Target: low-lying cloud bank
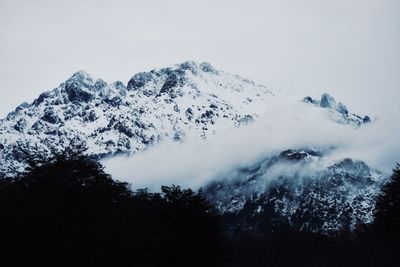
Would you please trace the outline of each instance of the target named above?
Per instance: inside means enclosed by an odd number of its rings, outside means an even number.
[[[117,179],[130,182],[134,188],[147,188],[151,190],[158,190],[161,185],[177,184],[187,187],[197,188],[218,177],[240,167],[245,167],[265,157],[277,154],[284,150],[292,148],[335,148],[334,152],[329,154],[321,163],[326,166],[345,158],[351,158],[364,161],[372,167],[389,174],[391,170],[400,159],[400,139],[398,133],[400,129],[400,121],[394,117],[377,118],[374,122],[356,129],[346,125],[337,124],[328,119],[329,115],[324,109],[312,107],[293,99],[293,101],[279,102],[269,108],[265,115],[259,118],[252,124],[225,132],[221,131],[216,135],[203,140],[189,136],[181,143],[167,141],[130,156],[117,156],[103,161],[107,171]]]

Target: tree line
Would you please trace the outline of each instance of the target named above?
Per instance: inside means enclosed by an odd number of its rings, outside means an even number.
[[[0,261],[2,266],[22,266],[26,265],[51,266],[293,266],[394,266],[398,258],[400,230],[400,165],[396,166],[390,180],[384,187],[376,205],[375,222],[370,225],[362,225],[354,233],[339,233],[330,236],[291,229],[285,225],[280,229],[258,236],[244,234],[235,236],[225,235],[223,221],[206,199],[202,190],[196,191],[175,186],[162,186],[160,192],[152,193],[144,189],[134,191],[129,184],[114,180],[106,173],[100,163],[84,155],[82,151],[71,149],[44,159],[39,156],[28,157],[29,166],[25,172],[13,178],[0,178]]]

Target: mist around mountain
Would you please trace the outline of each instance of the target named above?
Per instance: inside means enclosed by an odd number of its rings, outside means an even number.
[[[154,145],[171,141],[204,140],[219,134],[223,138],[230,135],[236,128],[259,121],[268,128],[277,128],[284,131],[300,131],[301,138],[313,137],[328,126],[325,122],[328,120],[352,127],[359,127],[370,122],[371,118],[350,113],[345,106],[326,94],[321,97],[321,103],[309,97],[304,99],[271,89],[235,75],[218,70],[207,63],[186,62],[169,67],[135,74],[126,85],[119,81],[109,84],[102,80],[94,78],[85,71],[79,71],[57,88],[43,93],[30,104],[24,102],[0,122],[1,144],[1,171],[9,173],[21,170],[18,149],[22,147],[33,147],[46,153],[49,149],[61,150],[68,146],[71,141],[86,142],[89,148],[88,153],[99,158],[121,154],[131,154],[143,151]],[[286,145],[289,149],[295,139],[289,135]],[[309,130],[316,123],[325,123],[317,129]],[[260,146],[267,149],[265,141],[257,140]],[[261,134],[268,134],[269,130],[260,128]],[[246,146],[247,140],[239,140]],[[269,118],[264,123],[260,118]],[[308,140],[303,140],[307,145],[311,145]]]

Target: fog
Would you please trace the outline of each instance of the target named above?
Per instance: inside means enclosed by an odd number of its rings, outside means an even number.
[[[259,118],[253,123],[233,130],[229,132],[221,132],[204,140],[188,136],[184,142],[166,142],[155,145],[147,150],[130,156],[120,156],[103,161],[107,171],[111,173],[115,178],[129,182],[136,188],[148,188],[155,191],[162,185],[177,184],[187,187],[198,188],[219,177],[229,178],[230,173],[239,168],[249,166],[262,159],[279,153],[287,149],[306,148],[315,148],[332,151],[312,167],[323,168],[345,158],[351,158],[364,161],[370,166],[388,174],[400,158],[400,139],[396,133],[400,128],[399,121],[392,118],[375,119],[374,122],[356,129],[348,125],[341,125],[331,121],[326,110],[310,106],[301,102],[295,97],[284,97],[270,108],[268,112]],[[279,171],[286,171],[282,167]]]

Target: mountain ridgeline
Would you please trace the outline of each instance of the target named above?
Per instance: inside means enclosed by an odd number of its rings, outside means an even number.
[[[78,72],[58,87],[42,94],[31,104],[23,103],[0,122],[1,166],[3,172],[9,172],[8,167],[18,167],[19,158],[18,147],[23,147],[46,151],[50,149],[61,150],[68,146],[72,140],[86,142],[89,149],[88,154],[100,157],[120,153],[133,153],[166,139],[181,140],[186,134],[203,138],[216,133],[251,122],[263,111],[263,103],[273,97],[273,93],[265,87],[244,79],[238,76],[215,70],[210,64],[203,63],[187,62],[171,67],[134,75],[129,81],[127,87],[120,81],[108,84],[100,79],[96,80],[84,71]]]
[[[285,94],[236,75],[216,69],[208,63],[198,63],[189,61],[169,67],[135,74],[126,84],[120,81],[110,83],[94,78],[84,71],[79,71],[55,89],[43,93],[31,103],[23,103],[0,122],[0,173],[11,178],[19,174],[28,166],[26,157],[32,152],[41,154],[43,158],[62,151],[71,146],[84,143],[89,148],[86,152],[91,158],[100,159],[120,154],[134,154],[168,140],[185,143],[187,136],[204,139],[217,134],[228,134],[233,129],[244,126],[258,120],[264,114],[274,115],[269,106],[285,98]],[[330,152],[319,148],[294,148],[275,155],[271,155],[247,168],[237,170],[204,186],[206,197],[225,218],[228,232],[233,233],[238,231],[261,233],[272,230],[277,222],[301,229],[326,233],[347,229],[355,229],[358,224],[371,222],[376,198],[386,177],[377,170],[356,159],[342,159],[323,169],[313,167]],[[310,97],[298,100],[308,108],[327,113],[327,120],[350,127],[357,128],[372,122],[369,116],[361,116],[349,112],[346,106],[324,93],[319,101]],[[291,171],[276,172],[281,168]]]

